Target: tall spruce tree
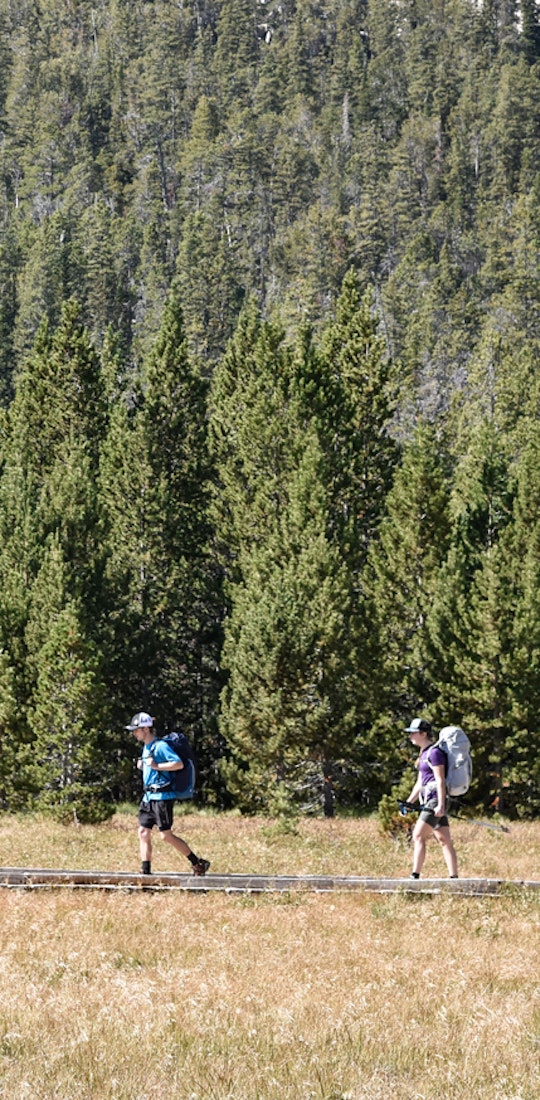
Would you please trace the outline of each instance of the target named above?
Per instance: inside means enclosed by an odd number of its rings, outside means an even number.
[[[61,553],[65,571],[64,597],[65,607],[76,605],[80,629],[90,645],[96,639],[100,605],[101,550],[99,544],[97,518],[97,484],[99,447],[104,428],[103,392],[99,362],[80,320],[80,312],[75,302],[66,303],[58,329],[52,335],[46,323],[40,328],[33,352],[18,375],[15,397],[9,412],[3,471],[0,483],[4,536],[0,558],[0,574],[7,579],[0,600],[0,628],[13,678],[17,704],[17,716],[13,739],[21,763],[37,734],[32,725],[38,669],[29,652],[27,630],[32,611],[32,600],[47,544],[53,540]],[[48,660],[53,651],[43,648]],[[19,795],[26,781],[20,779]],[[42,664],[41,676],[48,675]]]
[[[10,428],[5,473],[7,480],[17,475],[35,531],[24,555],[34,576],[38,565],[31,557],[50,534],[61,530],[63,551],[70,568],[72,592],[80,594],[89,619],[95,618],[101,565],[101,552],[98,542],[97,501],[97,483],[100,444],[105,432],[104,390],[99,359],[82,324],[80,306],[71,299],[63,308],[61,322],[53,335],[45,322],[38,334],[34,348],[18,378],[15,398],[10,411]],[[11,536],[18,537],[15,528]]]
[[[321,350],[328,380],[321,395],[323,404],[317,411],[327,464],[327,475],[331,491],[330,519],[333,534],[352,571],[359,576],[377,528],[398,456],[398,448],[390,433],[390,423],[395,404],[395,376],[369,290],[362,295],[358,275],[352,269],[344,279],[334,318],[324,333]]]
[[[371,608],[373,630],[376,635],[376,664],[373,670],[374,709],[395,723],[409,715],[430,707],[436,694],[426,666],[426,623],[432,604],[435,582],[449,546],[450,524],[447,476],[441,461],[440,442],[432,428],[420,423],[405,449],[391,489],[388,495],[377,541],[372,545],[365,577],[366,588]]]
[[[231,587],[231,616],[227,625],[223,662],[230,676],[222,698],[221,722],[229,757],[223,768],[229,790],[240,807],[252,811],[298,806],[320,802],[320,794],[335,768],[336,762],[347,755],[347,741],[351,734],[351,715],[347,713],[347,678],[351,672],[352,657],[348,635],[348,582],[336,549],[326,535],[325,493],[321,477],[321,454],[314,430],[304,434],[304,451],[297,468],[280,487],[282,502],[271,529],[252,543],[250,566],[241,582]]]
[[[293,468],[302,441],[296,439],[296,421],[289,415],[291,356],[284,344],[284,334],[278,327],[261,321],[256,303],[252,299],[241,314],[237,328],[213,376],[210,398],[211,410],[210,435],[218,485],[213,495],[213,503],[218,551],[227,580],[241,580],[248,574],[253,547],[263,542],[283,504],[283,485],[289,471]]]
[[[295,574],[307,566],[309,555],[284,567],[279,554],[291,516],[293,489],[311,442],[319,457],[310,471],[313,501],[321,501],[316,528],[324,544],[330,586],[327,613],[329,630],[340,624],[335,636],[324,644],[328,664],[335,672],[325,673],[324,707],[317,713],[325,727],[323,765],[329,769],[333,752],[339,760],[351,753],[353,740],[366,716],[368,669],[362,664],[361,645],[366,640],[359,576],[365,562],[365,549],[376,530],[396,449],[387,432],[389,418],[388,369],[367,300],[361,303],[354,274],[346,282],[336,322],[318,354],[306,330],[294,355],[283,345],[280,332],[259,322],[254,305],[246,312],[214,378],[211,427],[219,486],[215,507],[218,540],[228,549],[223,560],[229,577],[230,615],[226,628],[224,659],[231,676],[224,698],[223,729],[226,739],[246,755],[246,739],[252,741],[255,760],[262,736],[245,710],[250,691],[269,699],[273,691],[277,726],[281,715],[269,670],[277,680],[283,651],[276,624],[283,621],[284,637],[289,639],[296,614],[298,636],[306,638],[307,651],[296,659],[309,662],[310,601],[287,588]],[[301,728],[290,723],[287,746],[272,737],[274,774],[283,780],[284,758],[299,760],[305,750]],[[262,661],[262,645],[268,644],[267,684],[263,689],[249,656],[248,636]],[[280,609],[284,585],[291,614],[287,624]],[[304,579],[315,605],[316,573]],[[307,695],[302,703],[308,728],[309,699]],[[355,678],[350,675],[350,661],[358,661]],[[297,695],[290,684],[291,706]]]
[[[373,697],[374,637],[364,575],[370,550],[376,538],[400,450],[391,434],[391,419],[395,404],[395,367],[391,364],[370,290],[362,294],[358,275],[351,270],[344,280],[334,319],[323,334],[319,357],[319,386],[314,377],[313,401],[324,458],[324,477],[328,495],[329,537],[338,550],[346,572],[349,595],[349,619],[348,630],[355,668],[354,680],[348,680],[348,707],[354,723],[354,737],[350,739],[349,752],[356,776],[355,798],[369,800],[381,779],[379,741]]]
[[[203,728],[211,728],[215,697],[216,653],[220,616],[219,587],[210,549],[207,511],[209,468],[206,440],[206,383],[188,355],[177,285],[173,284],[163,315],[160,332],[144,366],[136,405],[130,409],[122,398],[112,409],[109,435],[103,451],[101,494],[109,526],[107,577],[113,612],[108,624],[110,665],[116,707],[145,707],[168,726],[179,723],[200,742]]]
[[[104,800],[103,794],[108,794],[100,739],[103,702],[92,648],[86,643],[75,602],[68,600],[55,619],[49,621],[49,636],[37,655],[38,675],[29,720],[34,736],[28,768],[37,792],[36,803],[39,808],[53,813],[62,820],[98,821],[110,816],[115,809],[111,799]]]
[[[511,661],[514,599],[511,585],[506,583],[506,564],[501,539],[512,518],[512,490],[509,478],[509,465],[504,443],[491,422],[483,422],[474,434],[469,450],[456,472],[451,504],[453,521],[450,550],[437,579],[427,623],[430,643],[429,671],[437,689],[437,698],[433,709],[435,721],[463,725],[471,735],[476,763],[472,795],[487,805],[497,799],[502,809],[506,744],[511,726],[509,683],[509,665]]]
[[[62,552],[60,535],[56,532],[45,549],[41,567],[32,588],[26,637],[31,688],[28,716],[32,737],[20,764],[37,806],[66,820],[101,820],[113,812],[114,806],[109,796],[112,773],[112,761],[102,723],[106,710],[103,687],[100,677],[98,653],[85,632],[77,600],[69,596],[69,572]]]
[[[538,718],[540,703],[540,453],[535,423],[523,430],[522,449],[512,470],[516,488],[512,521],[501,536],[501,550],[505,567],[503,579],[506,593],[512,597],[512,620],[509,626],[510,644],[505,673],[508,701],[508,713],[501,784],[503,795],[502,809],[527,816],[537,811],[539,806],[540,774],[536,749],[538,742]]]

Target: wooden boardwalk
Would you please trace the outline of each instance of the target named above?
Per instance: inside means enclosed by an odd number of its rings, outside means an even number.
[[[138,873],[28,868],[0,868],[0,888],[33,890],[38,889],[87,889],[115,891],[180,891],[192,893],[222,892],[232,894],[289,893],[299,891],[323,893],[356,891],[383,894],[395,893],[422,894],[448,894],[462,896],[499,896],[540,890],[540,881],[509,881],[481,878],[463,878],[456,880],[445,878],[427,878],[418,880],[351,876],[231,874],[209,874],[202,878],[189,873],[160,873],[146,877]]]

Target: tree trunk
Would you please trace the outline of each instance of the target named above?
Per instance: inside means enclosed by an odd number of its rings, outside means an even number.
[[[323,810],[325,818],[334,818],[334,791],[332,779],[329,773],[331,769],[325,765],[323,781]]]

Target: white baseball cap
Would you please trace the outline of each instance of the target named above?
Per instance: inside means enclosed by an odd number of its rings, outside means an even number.
[[[133,717],[130,724],[125,727],[126,730],[132,731],[139,728],[149,727],[153,727],[154,720],[147,712],[138,712]]]

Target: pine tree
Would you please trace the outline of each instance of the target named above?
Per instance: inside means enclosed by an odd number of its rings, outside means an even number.
[[[182,301],[187,336],[193,353],[204,363],[214,363],[223,352],[233,331],[244,293],[237,265],[236,253],[223,220],[222,203],[217,201],[208,203],[206,210],[187,215],[183,225],[176,266],[178,286]]]
[[[253,301],[241,316],[238,328],[213,378],[210,428],[217,483],[213,507],[217,541],[223,567],[230,610],[226,620],[223,664],[230,677],[222,699],[221,730],[227,744],[230,760],[223,770],[230,791],[247,809],[270,804],[278,788],[286,799],[293,798],[295,769],[310,762],[320,769],[325,742],[330,743],[332,722],[325,696],[325,664],[336,660],[335,648],[330,639],[343,608],[329,609],[336,583],[336,562],[325,532],[324,491],[317,478],[321,452],[296,399],[291,353],[283,344],[283,333],[260,319]],[[316,600],[326,601],[327,625],[319,621],[324,608]],[[323,657],[321,648],[324,637],[328,643],[328,657]],[[323,746],[316,749],[316,735]],[[290,650],[290,669],[285,656]]]
[[[18,310],[13,339],[15,351],[21,361],[30,353],[39,326],[46,317],[54,329],[60,324],[63,304],[77,293],[84,280],[84,263],[72,218],[65,211],[56,211],[51,216],[43,220],[37,229],[32,228],[32,245],[25,263],[21,268],[18,281]]]
[[[120,400],[112,410],[109,436],[104,449],[101,494],[109,526],[107,577],[113,611],[108,623],[113,692],[117,700],[125,694],[125,683],[131,684],[132,704],[156,712],[165,724],[180,723],[199,739],[214,707],[215,644],[220,612],[215,572],[210,556],[207,505],[209,470],[206,448],[206,385],[197,367],[189,360],[177,287],[174,283],[164,311],[160,332],[144,367],[141,392],[132,411]]]
[[[80,320],[80,308],[73,300],[63,307],[61,323],[51,336],[47,323],[42,324],[34,349],[18,379],[16,395],[10,413],[10,435],[5,475],[21,470],[21,491],[25,494],[35,527],[34,546],[29,545],[25,556],[35,573],[35,566],[28,557],[51,533],[61,530],[64,555],[70,564],[72,591],[80,595],[90,620],[95,616],[99,595],[96,590],[101,556],[97,538],[97,508],[96,487],[100,444],[105,428],[104,392],[99,359]]]
[[[0,401],[3,405],[7,405],[13,394],[14,352],[14,340],[13,336],[16,320],[18,304],[17,283],[17,274],[20,261],[20,250],[16,233],[8,230],[4,235],[3,241],[0,245]]]
[[[31,589],[25,638],[27,654],[26,666],[29,689],[28,718],[31,740],[19,752],[19,769],[22,779],[28,784],[39,807],[59,815],[61,819],[100,820],[114,812],[110,792],[114,751],[103,725],[108,707],[100,677],[98,653],[82,626],[83,617],[78,601],[70,596],[70,572],[62,547],[62,538],[57,530],[43,549],[41,566]]]
[[[60,323],[52,334],[47,321],[42,322],[32,354],[28,358],[18,380],[17,393],[11,413],[14,446],[21,451],[22,464],[25,469],[36,469],[40,476],[55,463],[55,451],[58,444],[70,439],[83,442],[92,461],[97,462],[100,441],[105,427],[102,383],[99,360],[81,318],[81,308],[75,300],[69,300],[63,307]]]
[[[538,809],[538,787],[539,771],[535,749],[538,739],[538,716],[540,700],[540,526],[539,521],[540,457],[535,424],[523,431],[522,450],[513,469],[516,489],[512,522],[504,531],[500,542],[505,564],[504,584],[506,592],[511,594],[513,599],[509,654],[505,674],[508,697],[509,719],[505,746],[503,779],[504,809],[526,815]]]
[[[255,23],[256,15],[252,0],[226,0],[220,11],[216,31],[217,38],[214,63],[216,76],[219,83],[221,105],[226,111],[234,102],[249,105],[256,81],[256,66],[258,58],[259,46]]]
[[[10,670],[10,692],[14,692],[16,704],[11,731],[11,746],[17,746],[29,736],[25,718],[28,691],[25,636],[29,605],[29,594],[35,574],[38,541],[28,488],[21,470],[7,459],[0,478],[0,650],[6,654],[6,663]]]
[[[390,486],[398,452],[389,430],[395,399],[395,376],[386,351],[385,339],[379,332],[378,318],[372,310],[372,297],[369,291],[361,298],[357,274],[351,270],[344,280],[341,294],[337,304],[335,320],[329,324],[324,334],[321,350],[333,393],[326,410],[318,410],[324,449],[328,457],[328,477],[332,487],[331,520],[334,536],[355,573],[362,567],[379,522],[385,498]]]
[[[52,335],[46,322],[40,327],[33,351],[17,379],[15,397],[8,415],[3,469],[0,482],[1,517],[3,536],[0,558],[0,574],[5,581],[0,600],[0,632],[10,668],[17,705],[16,727],[13,731],[13,742],[20,765],[35,734],[29,722],[28,708],[36,686],[37,666],[29,655],[27,630],[34,592],[48,541],[52,539],[60,550],[66,573],[65,598],[60,610],[71,601],[76,607],[82,630],[96,638],[100,606],[101,551],[99,546],[96,488],[99,447],[104,424],[101,375],[98,359],[80,322],[78,306],[69,302],[64,309],[60,326]],[[13,781],[13,797],[22,798],[29,773],[18,767],[19,777]]]
[[[395,723],[410,714],[429,710],[436,694],[426,667],[426,626],[438,572],[448,550],[450,533],[447,480],[440,456],[440,443],[432,429],[421,423],[406,448],[387,499],[378,539],[372,546],[365,581],[372,609],[372,621],[377,640],[376,648],[377,664],[373,671],[373,681],[380,693],[374,708],[376,712],[392,713]]]
[[[231,674],[223,702],[222,730],[235,758],[228,772],[229,783],[238,797],[247,747],[251,743],[258,777],[246,778],[245,800],[262,797],[260,784],[269,781],[269,768],[277,783],[291,784],[289,768],[316,759],[316,742],[305,743],[300,717],[303,705],[306,730],[315,719],[310,710],[310,693],[302,699],[296,720],[282,723],[279,680],[295,628],[303,646],[293,651],[305,680],[313,652],[311,606],[317,607],[317,592],[328,603],[318,610],[330,630],[324,643],[325,661],[321,675],[325,704],[315,695],[318,716],[324,729],[318,756],[326,768],[351,757],[353,741],[366,715],[367,664],[360,652],[365,636],[359,580],[363,539],[347,515],[348,503],[354,518],[361,508],[373,519],[364,536],[372,538],[384,498],[374,499],[364,476],[370,450],[385,452],[384,430],[389,410],[376,385],[385,374],[367,305],[360,318],[343,307],[323,353],[317,352],[306,329],[294,354],[284,345],[279,331],[260,322],[254,305],[244,315],[213,381],[211,433],[219,487],[215,504],[217,544],[226,547],[223,559],[231,608],[226,626],[224,661]],[[303,465],[310,455],[309,488],[317,519],[306,518],[306,537],[311,540],[302,556],[298,547],[283,561],[283,548],[289,546],[298,483],[309,476]],[[289,688],[291,708],[299,708],[293,661]],[[269,757],[265,757],[258,728],[268,724]],[[261,712],[250,719],[247,699],[257,712],[253,699],[260,699]],[[266,667],[265,680],[256,671],[256,665]],[[374,423],[383,438],[368,433]],[[394,446],[388,440],[385,453],[394,454]],[[356,662],[355,677],[350,676],[351,661]],[[320,579],[326,569],[329,589]],[[355,754],[365,762],[362,745]]]
[[[540,57],[540,14],[536,0],[521,0],[520,6],[521,14],[521,33],[527,59],[531,64],[536,63]]]
[[[37,682],[28,719],[34,735],[28,769],[36,790],[36,806],[53,813],[62,820],[90,821],[103,820],[115,810],[111,799],[105,800],[109,777],[100,762],[104,756],[100,725],[103,703],[95,657],[81,630],[76,604],[69,600],[49,622],[49,633],[46,641],[36,655],[38,670]]]
[[[283,332],[273,325],[261,322],[256,303],[252,300],[241,315],[237,329],[213,376],[210,403],[211,408],[210,437],[218,484],[212,500],[216,535],[226,576],[235,580],[247,575],[254,545],[264,540],[283,504],[283,483],[294,464],[301,442],[295,438],[296,425],[287,414],[290,378],[290,353],[284,346]]]
[[[469,451],[456,471],[451,506],[453,520],[450,550],[438,576],[427,624],[431,652],[427,663],[438,692],[433,716],[443,724],[454,722],[467,728],[471,735],[476,762],[473,795],[486,805],[497,799],[501,807],[506,746],[510,728],[509,664],[511,660],[514,605],[511,585],[506,583],[506,562],[500,540],[512,519],[512,489],[508,475],[508,455],[492,423],[484,422],[474,434]]]
[[[102,346],[107,329],[112,326],[120,333],[126,345],[130,342],[132,334],[132,311],[134,303],[133,279],[126,263],[126,253],[129,249],[129,240],[123,220],[101,199],[85,210],[80,219],[80,232],[84,269],[84,304],[90,333],[98,349]]]
[[[377,126],[387,142],[395,137],[407,112],[407,86],[404,65],[404,46],[400,22],[401,10],[386,0],[382,3],[369,3],[367,27],[370,60],[367,73],[368,81],[368,99],[371,117],[376,121]]]
[[[324,494],[320,473],[321,457],[314,432],[304,438],[305,448],[298,467],[282,490],[282,506],[263,542],[253,544],[250,567],[242,582],[230,589],[231,609],[222,660],[230,676],[222,699],[221,728],[227,743],[229,759],[222,769],[236,803],[247,810],[273,810],[288,803],[296,806],[313,802],[313,787],[318,804],[324,780],[346,753],[351,721],[345,703],[351,655],[347,636],[348,598],[346,579],[336,551],[327,539]]]

